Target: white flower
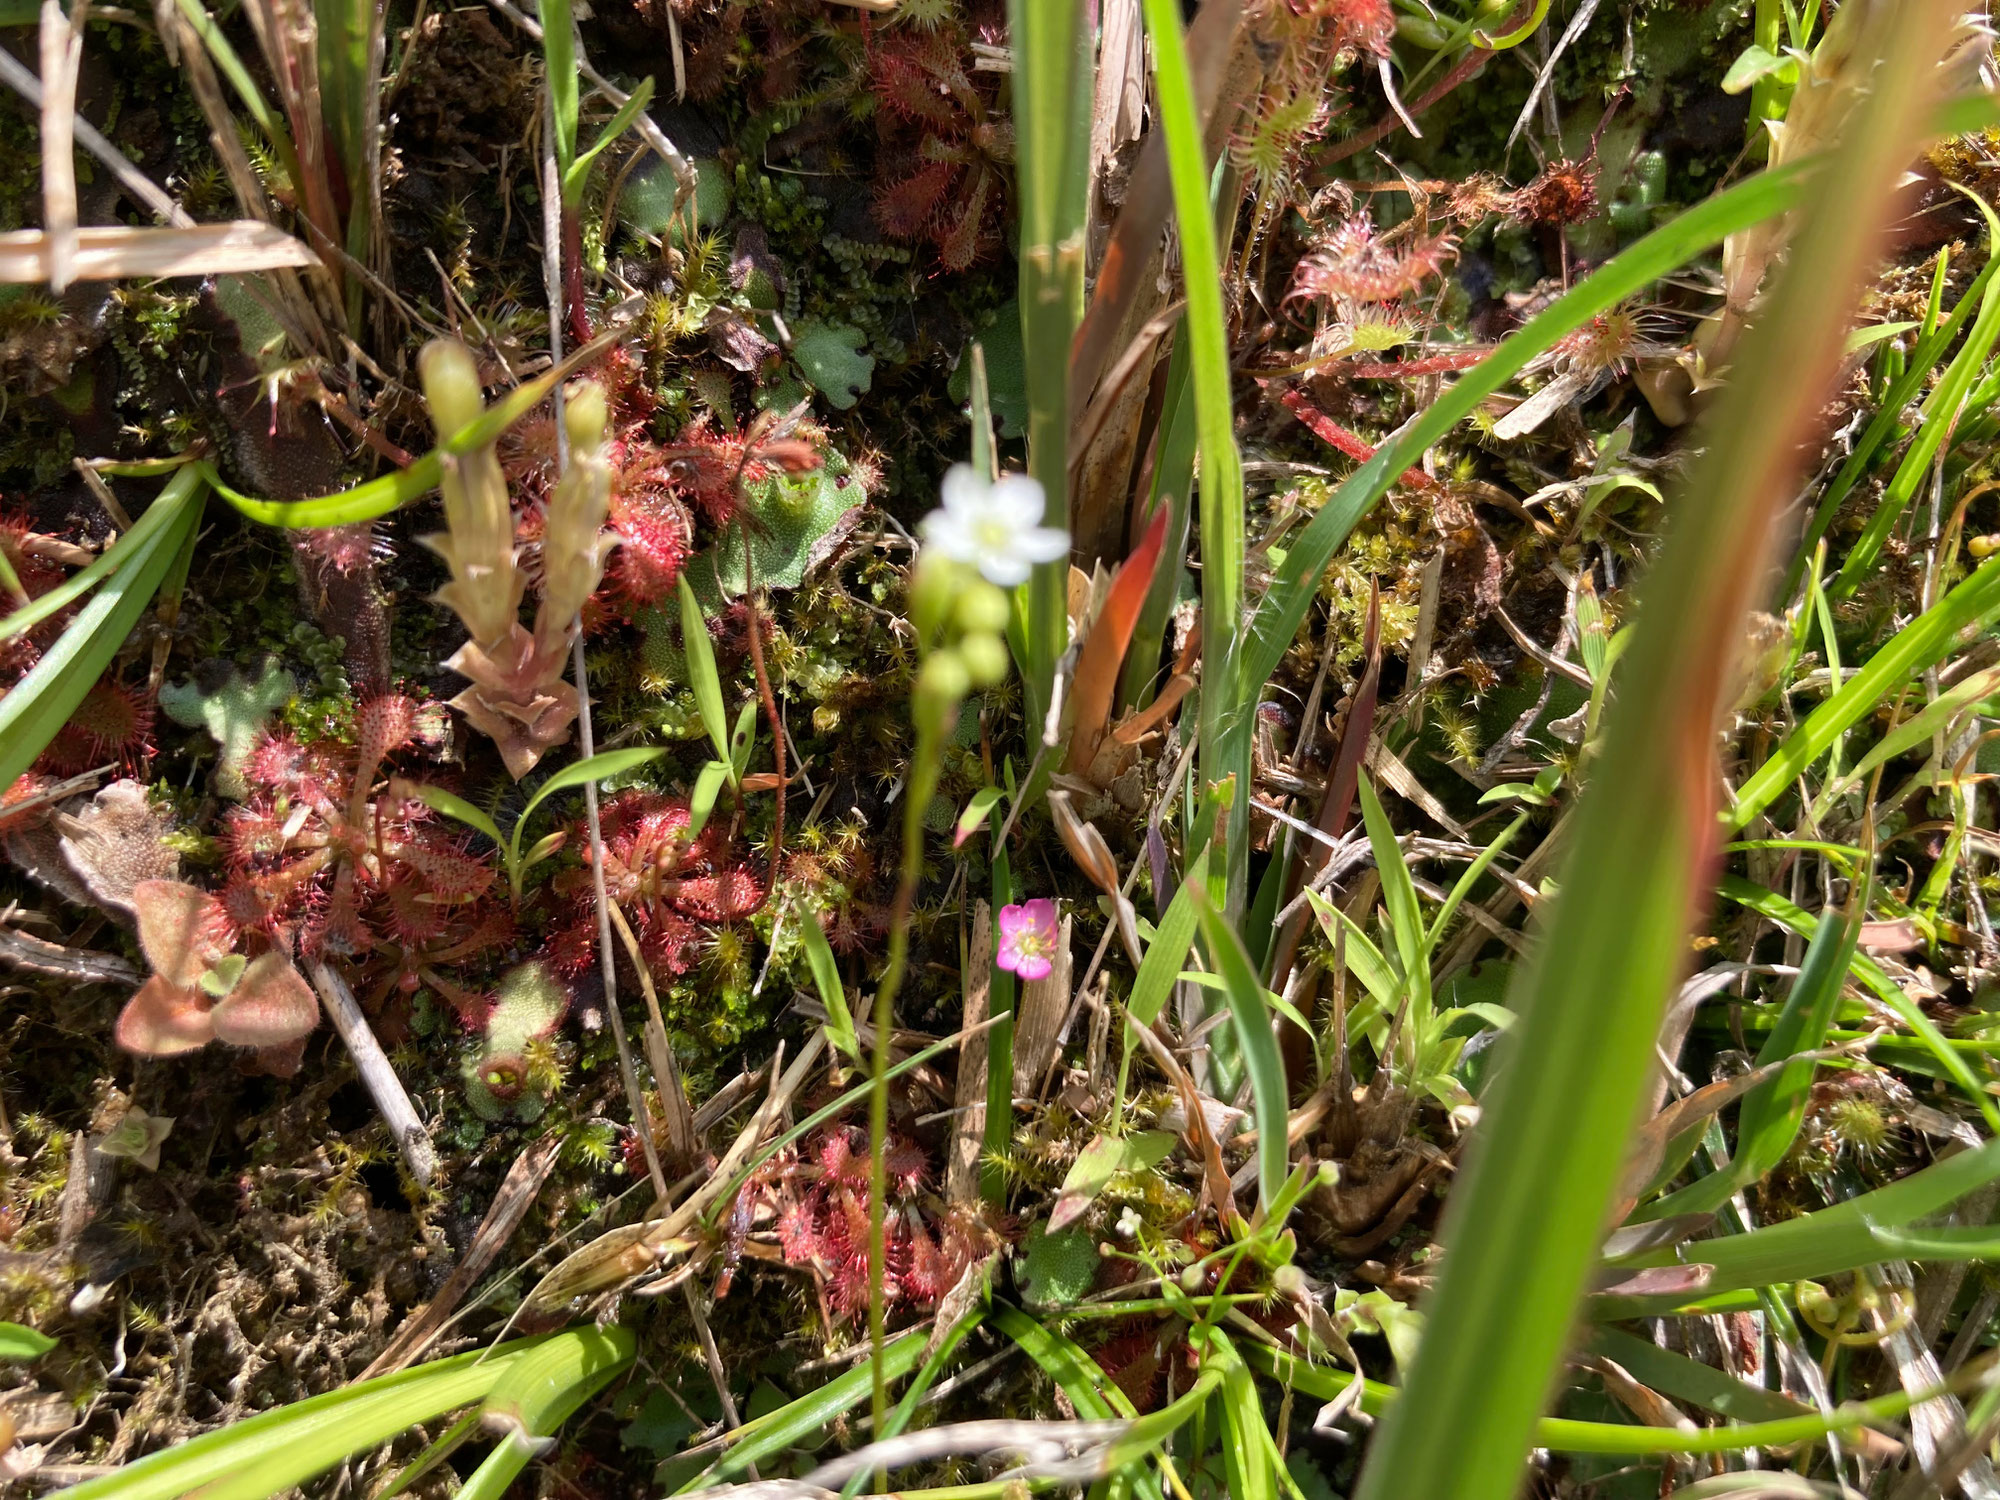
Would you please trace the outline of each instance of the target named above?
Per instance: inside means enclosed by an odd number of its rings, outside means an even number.
[[[990,482],[969,464],[952,465],[942,481],[942,506],[924,519],[921,528],[925,541],[956,561],[976,566],[982,575],[997,586],[1010,587],[1026,582],[1034,564],[1052,562],[1066,555],[1069,539],[1064,531],[1040,525],[1045,501],[1043,486],[1028,475],[1011,474]]]

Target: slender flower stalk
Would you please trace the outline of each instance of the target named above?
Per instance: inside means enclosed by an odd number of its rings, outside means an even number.
[[[1040,525],[1039,484],[1019,478],[1017,484],[1036,491],[1032,512],[1020,487],[995,503],[991,495],[1008,482],[989,486],[968,466],[957,466],[945,480],[942,507],[924,520],[921,530],[928,541],[912,572],[908,615],[915,628],[921,660],[911,703],[916,736],[903,803],[903,843],[897,888],[891,910],[889,959],[876,993],[870,1107],[869,1311],[875,1431],[884,1431],[888,1408],[884,1359],[888,1108],[887,1078],[894,1002],[907,968],[908,926],[922,872],[926,814],[941,779],[944,750],[968,691],[995,685],[1007,676],[1008,652],[999,635],[1008,617],[1008,602],[987,566],[997,561],[1003,573],[1026,566],[1017,552],[1051,546]],[[1064,533],[1054,531],[1057,557],[1068,544]],[[1052,901],[1029,905],[1054,910]]]

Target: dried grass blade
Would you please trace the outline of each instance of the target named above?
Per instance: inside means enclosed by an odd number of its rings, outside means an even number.
[[[99,280],[221,275],[287,267],[317,266],[319,260],[305,244],[272,225],[245,220],[180,228],[171,227],[85,226],[76,231],[76,250],[68,269],[69,280]],[[56,273],[58,252],[46,231],[16,231],[0,235],[0,283],[50,282]]]

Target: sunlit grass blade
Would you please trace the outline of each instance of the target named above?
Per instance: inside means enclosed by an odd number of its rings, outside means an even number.
[[[1729,831],[1741,830],[1765,810],[1849,729],[1874,710],[1879,703],[1959,646],[1964,633],[2000,617],[2000,557],[1982,564],[1934,605],[1896,634],[1800,724],[1739,787],[1724,820]]]
[[[684,571],[678,581],[684,660],[700,716],[720,761],[728,766],[732,785],[737,780],[730,748],[729,730],[718,671],[706,621]]]
[[[108,667],[180,559],[189,534],[199,521],[205,489],[201,476],[191,468],[175,474],[148,509],[162,515],[147,537],[139,542],[23,678],[0,698],[0,787],[9,786],[24,773],[57,734]]]
[[[1509,994],[1520,1021],[1502,1041],[1479,1133],[1454,1184],[1441,1233],[1445,1263],[1406,1390],[1379,1431],[1357,1491],[1357,1499],[1508,1500],[1515,1493],[1625,1161],[1665,1004],[1683,967],[1706,854],[1718,842],[1713,824],[1714,734],[1749,610],[1760,594],[1774,522],[1841,358],[1850,310],[1879,245],[1879,215],[1928,114],[1920,85],[1939,57],[1953,15],[1943,0],[1873,12],[1854,66],[1881,59],[1833,167],[1816,175],[1806,220],[1736,364],[1731,386],[1703,433],[1704,449],[1675,500],[1661,552],[1644,582],[1591,778],[1576,807],[1553,913]]]
[[[1200,694],[1200,755],[1203,778],[1213,785],[1235,775],[1238,791],[1231,806],[1225,886],[1229,910],[1239,914],[1247,897],[1249,746],[1248,721],[1265,679],[1236,675],[1237,638],[1243,601],[1245,526],[1241,463],[1234,432],[1223,284],[1199,110],[1182,33],[1180,7],[1172,0],[1144,0],[1143,11],[1152,46],[1160,123],[1166,147],[1187,303],[1178,341],[1185,347],[1199,451],[1203,672]]]
[[[1008,0],[1007,17],[1012,49],[1012,81],[1019,210],[1019,299],[1025,368],[1036,373],[1028,386],[1028,471],[1045,488],[1044,524],[1068,529],[1068,365],[1071,339],[1082,316],[1084,289],[1084,229],[1088,210],[1089,113],[1094,77],[1092,40],[1082,7],[1067,0]],[[1048,709],[1056,665],[1067,646],[1067,558],[1038,565],[1025,589],[1023,687],[1027,724],[1040,728]]]
[[[1533,1439],[1537,1447],[1572,1453],[1623,1455],[1722,1454],[1753,1448],[1811,1444],[1864,1427],[1889,1425],[1936,1392],[1920,1391],[1914,1394],[1901,1392],[1864,1402],[1849,1402],[1827,1412],[1701,1428],[1689,1423],[1668,1427],[1543,1417],[1534,1427]],[[1308,1396],[1327,1401],[1342,1393],[1356,1378],[1347,1372],[1314,1366],[1291,1355],[1252,1342],[1244,1347],[1245,1362]],[[1402,1403],[1395,1389],[1366,1381],[1360,1407],[1374,1416],[1395,1411]]]
[[[1251,1085],[1254,1117],[1259,1131],[1257,1153],[1260,1207],[1270,1208],[1287,1178],[1289,1094],[1283,1060],[1256,972],[1236,933],[1192,880],[1183,888],[1193,892],[1209,959],[1224,986],[1224,994],[1236,1032],[1240,1056]]]
[[[351,1455],[374,1447],[415,1424],[485,1398],[530,1355],[554,1344],[594,1370],[631,1360],[634,1340],[627,1330],[585,1328],[455,1356],[268,1411],[173,1446],[72,1489],[75,1500],[172,1500],[200,1489],[204,1496],[225,1494],[239,1500],[280,1493]]]
[[[1981,294],[1976,321],[1940,380],[1924,401],[1917,430],[1903,459],[1861,535],[1854,542],[1829,592],[1835,600],[1848,598],[1875,567],[1884,546],[1909,503],[1930,474],[1933,461],[1967,412],[1967,398],[2000,336],[2000,280],[1989,280]],[[1989,206],[1974,197],[1988,224],[1988,254],[2000,243],[2000,223]]]
[[[1988,260],[1962,295],[1950,314],[1924,337],[1908,357],[1906,368],[1884,389],[1878,409],[1837,474],[1821,496],[1796,553],[1779,596],[1789,598],[1796,591],[1801,575],[1834,517],[1901,420],[1904,411],[1972,315],[1984,304],[1985,294],[2000,266],[2000,258]]]
[[[826,1428],[869,1399],[874,1386],[871,1364],[863,1363],[837,1378],[761,1417],[744,1423],[729,1434],[730,1447],[723,1458],[674,1493],[687,1495],[707,1489],[784,1450],[815,1438]],[[922,1361],[931,1330],[926,1326],[899,1336],[883,1349],[881,1357],[886,1379],[895,1380],[911,1373]]]
[[[1403,471],[1421,460],[1423,453],[1562,338],[1733,234],[1798,206],[1810,181],[1828,163],[1819,157],[1755,175],[1689,209],[1613,258],[1505,339],[1493,353],[1451,387],[1349,477],[1291,544],[1272,584],[1255,611],[1241,669],[1246,682],[1269,680],[1316,598],[1322,574],[1357,523],[1371,510]],[[1946,101],[1933,112],[1927,134],[1941,136],[1988,128],[2000,114],[2000,102],[1984,93]]]
[[[0,640],[14,638],[61,611],[138,555],[152,536],[180,512],[176,505],[162,505],[155,501],[102,555],[72,576],[0,621]]]
[[[1937,1062],[1944,1076],[1953,1080],[1980,1111],[1990,1129],[2000,1133],[2000,1110],[1985,1086],[1924,1010],[1865,953],[1851,952],[1849,968],[1853,975],[1912,1031]],[[1722,876],[1717,893],[1803,936],[1816,930],[1816,918],[1785,896],[1735,875]]]

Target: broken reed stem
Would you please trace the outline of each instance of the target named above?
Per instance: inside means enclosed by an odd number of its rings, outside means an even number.
[[[311,977],[331,1022],[347,1048],[361,1078],[395,1140],[414,1181],[428,1189],[435,1174],[437,1153],[410,1099],[347,984],[323,961],[312,964]]]

